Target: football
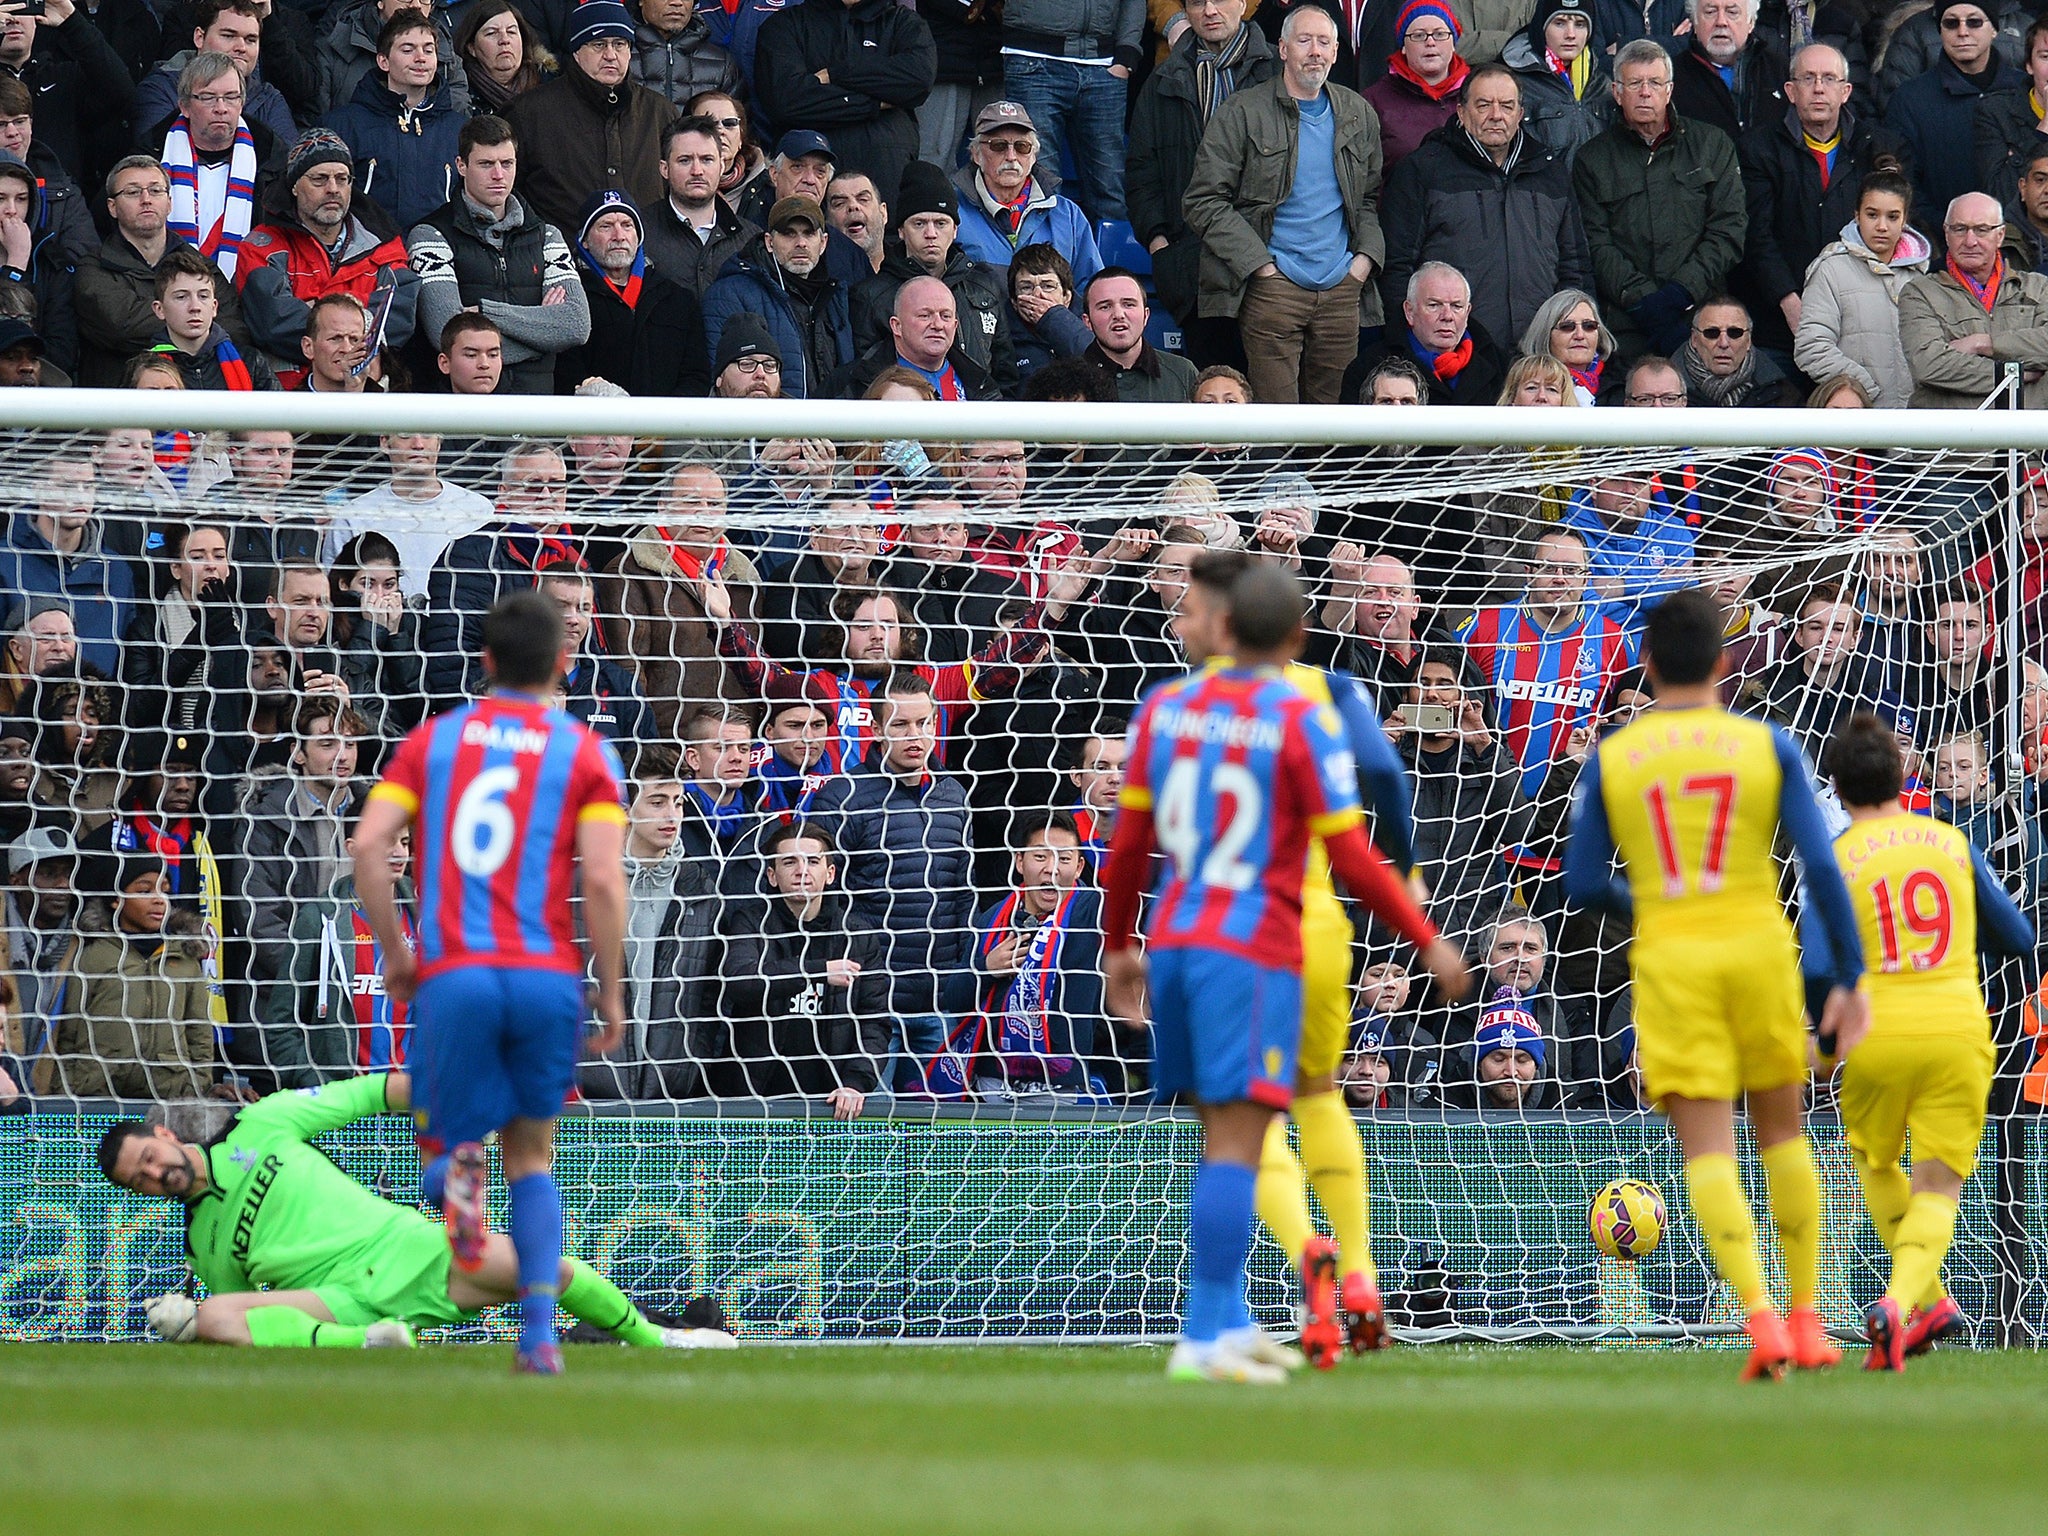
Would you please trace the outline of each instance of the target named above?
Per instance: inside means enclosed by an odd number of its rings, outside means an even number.
[[[1594,1245],[1606,1256],[1628,1261],[1640,1260],[1656,1250],[1666,1224],[1666,1206],[1660,1191],[1652,1184],[1627,1177],[1607,1183],[1594,1197],[1589,1212],[1589,1225]]]

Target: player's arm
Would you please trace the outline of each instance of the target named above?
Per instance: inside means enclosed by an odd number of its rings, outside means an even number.
[[[1588,758],[1580,774],[1562,865],[1562,888],[1567,901],[1582,907],[1604,907],[1629,920],[1633,917],[1632,900],[1625,883],[1613,870],[1616,852],[1602,791],[1599,755],[1596,750]]]
[[[403,1112],[410,1109],[409,1079],[402,1074],[375,1074],[327,1083],[315,1088],[271,1094],[240,1112],[243,1123],[261,1124],[307,1140],[361,1119],[391,1112]],[[392,1078],[402,1080],[393,1103]]]
[[[417,987],[417,958],[405,939],[397,903],[391,856],[419,808],[415,792],[387,778],[371,791],[356,828],[353,871],[357,895],[381,949],[386,993],[399,1001],[410,1001]]]
[[[1413,799],[1406,773],[1377,713],[1353,677],[1334,670],[1326,674],[1357,765],[1361,785],[1374,813],[1374,842],[1404,877],[1413,869]]]
[[[1804,756],[1789,736],[1775,726],[1771,732],[1781,771],[1779,819],[1798,856],[1803,875],[1802,921],[1808,908],[1826,939],[1826,977],[1831,985],[1818,1019],[1817,1044],[1824,1059],[1849,1054],[1870,1028],[1869,997],[1855,990],[1865,968],[1854,907],[1838,864]]]
[[[1989,954],[2022,955],[2031,954],[2037,942],[2035,927],[2016,906],[2003,884],[1992,871],[1978,849],[1972,844],[1970,854],[1975,880],[1979,950]]]
[[[623,856],[626,817],[616,800],[586,804],[578,816],[576,846],[580,867],[585,924],[598,984],[597,1007],[602,1026],[594,1044],[600,1052],[609,1053],[623,1041],[625,1020],[623,978],[627,901]]]
[[[1351,896],[1412,944],[1447,1000],[1461,1002],[1472,988],[1470,970],[1456,946],[1443,939],[1393,867],[1366,836],[1353,811],[1346,826],[1338,819],[1315,817],[1310,828],[1322,838],[1334,875],[1342,881]]]
[[[1139,907],[1156,842],[1150,792],[1144,785],[1127,781],[1120,796],[1118,813],[1103,873],[1103,957],[1106,1011],[1130,1029],[1145,1027],[1144,958],[1135,943]]]

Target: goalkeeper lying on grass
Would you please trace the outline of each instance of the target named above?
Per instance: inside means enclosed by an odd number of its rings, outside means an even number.
[[[196,1307],[181,1294],[158,1298],[149,1307],[151,1325],[166,1339],[268,1347],[411,1346],[414,1327],[457,1324],[483,1308],[510,1303],[517,1295],[517,1259],[509,1238],[491,1233],[480,1269],[466,1273],[454,1266],[442,1223],[370,1193],[309,1142],[311,1138],[367,1116],[410,1111],[410,1078],[391,1072],[270,1096],[240,1111],[222,1136],[205,1147],[181,1141],[169,1128],[127,1119],[109,1128],[98,1148],[98,1165],[111,1183],[139,1194],[171,1198],[186,1205],[187,1245],[193,1270],[211,1294]],[[562,1308],[629,1345],[653,1348],[731,1348],[735,1339],[720,1330],[659,1328],[589,1264],[566,1257],[559,1272]]]

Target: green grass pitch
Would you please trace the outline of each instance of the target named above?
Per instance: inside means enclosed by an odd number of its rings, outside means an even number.
[[[512,1379],[505,1348],[425,1348],[415,1354],[22,1344],[0,1348],[0,1527],[13,1535],[390,1532],[979,1532],[1058,1533],[1373,1531],[1531,1536],[1617,1532],[1880,1536],[2041,1530],[2048,1437],[2048,1353],[1941,1352],[1894,1379],[1847,1369],[1767,1387],[1738,1384],[1731,1350],[1401,1349],[1272,1391],[1166,1383],[1159,1349],[748,1348],[720,1357],[576,1347],[563,1380]]]

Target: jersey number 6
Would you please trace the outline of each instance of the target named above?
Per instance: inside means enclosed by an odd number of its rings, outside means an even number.
[[[495,875],[510,856],[516,836],[515,820],[504,799],[518,787],[518,768],[507,765],[484,770],[471,781],[458,801],[452,829],[452,852],[458,866],[465,875],[484,879]]]

